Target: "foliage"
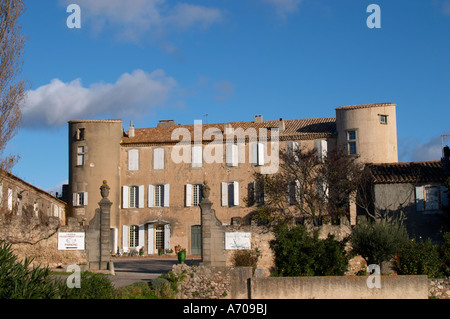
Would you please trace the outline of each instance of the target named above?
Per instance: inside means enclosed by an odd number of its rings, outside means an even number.
[[[71,288],[73,289],[65,288],[61,293],[61,298],[68,299],[113,299],[116,297],[116,293],[115,289],[113,285],[110,281],[107,275],[98,273],[81,272],[81,283],[80,288]]]
[[[319,158],[315,149],[310,150],[299,148],[291,152],[280,150],[280,168],[277,174],[266,175],[255,172],[255,179],[256,183],[254,193],[257,195],[247,197],[247,205],[259,204],[257,218],[264,218],[271,223],[284,222],[306,217],[316,222],[326,215],[332,219],[337,219],[347,214],[350,197],[357,189],[364,171],[362,165],[357,162],[355,156],[350,156],[337,149],[330,150],[323,159]]]
[[[14,255],[11,249],[11,244],[1,241],[0,244],[0,299],[45,299],[56,298],[58,294],[58,285],[50,277],[49,269],[40,267],[31,267],[32,260],[26,258],[22,263],[17,261],[17,256]]]
[[[368,264],[376,264],[381,265],[381,262],[391,260],[408,241],[408,237],[407,232],[404,226],[398,223],[388,223],[384,221],[374,222],[376,221],[367,221],[359,223],[355,226],[350,237],[350,241],[352,248],[352,253],[355,255],[361,255],[366,260]]]
[[[438,245],[432,243],[430,239],[429,240],[416,242],[415,240],[412,240],[399,251],[398,256],[395,261],[395,267],[399,275],[426,275],[433,278],[442,276],[442,262],[440,258]]]
[[[117,299],[156,299],[158,298],[154,291],[151,287],[149,283],[140,282],[126,286],[117,288],[116,293]]]
[[[285,224],[275,227],[275,233],[276,239],[271,242],[271,248],[274,250],[276,271],[278,276],[324,276],[343,275],[348,267],[348,259],[344,250],[345,242],[337,242],[331,234],[324,240],[318,238],[318,232],[309,233],[305,227],[301,225],[289,227]]]
[[[446,232],[448,233],[444,233],[444,241],[440,247],[439,248],[439,252],[442,264],[442,272],[444,276],[449,277],[450,277],[450,232]]]
[[[257,263],[260,256],[260,252],[257,250],[236,250],[233,255],[232,260],[234,268],[235,267],[252,267],[254,271],[257,267]]]

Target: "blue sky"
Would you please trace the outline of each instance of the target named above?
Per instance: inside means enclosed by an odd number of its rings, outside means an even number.
[[[131,119],[137,128],[155,126],[160,119],[173,119],[180,124],[191,124],[196,120],[213,122],[252,121],[254,114],[263,114],[264,119],[326,117],[335,115],[334,108],[345,105],[387,102],[396,102],[399,152],[399,161],[435,160],[440,158],[441,135],[450,131],[450,0],[370,0],[182,0],[178,1],[162,0],[53,0],[39,1],[25,0],[27,10],[21,20],[23,32],[28,38],[22,75],[31,83],[27,100],[23,106],[23,124],[17,135],[8,145],[7,153],[18,154],[22,157],[13,170],[14,174],[45,190],[60,190],[58,186],[68,179],[68,152],[67,121],[73,119],[102,118],[122,118],[126,130]],[[381,29],[369,29],[366,23],[369,4],[378,4],[381,10]],[[70,3],[79,4],[81,11],[81,28],[68,29],[66,21],[70,14],[66,10]]]

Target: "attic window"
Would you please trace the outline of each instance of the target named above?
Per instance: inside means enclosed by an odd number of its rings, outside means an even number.
[[[80,128],[77,130],[76,139],[80,141],[80,140],[84,140],[85,136],[85,128]]]
[[[380,124],[386,124],[384,125],[388,124],[388,115],[380,115]]]

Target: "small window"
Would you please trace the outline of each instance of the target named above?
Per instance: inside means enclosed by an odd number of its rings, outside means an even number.
[[[164,169],[164,149],[162,148],[155,148],[153,152],[153,162],[154,170],[160,170]]]
[[[388,116],[386,115],[380,115],[380,123],[383,124],[388,124]]]
[[[227,207],[239,206],[239,182],[235,181],[233,182],[225,182],[221,183],[222,195],[222,206],[229,206]]]
[[[155,207],[164,207],[164,185],[155,185]]]
[[[85,147],[83,146],[78,146],[77,149],[77,166],[83,166],[85,161]]]
[[[79,192],[77,193],[73,193],[73,203],[72,201],[73,206],[84,206],[88,205],[88,193],[86,192]]]
[[[132,171],[136,171],[139,170],[139,150],[135,149],[132,149],[128,151],[128,170]]]
[[[355,130],[349,130],[351,131],[347,131],[347,136],[348,154],[351,155],[357,155],[357,131]]]
[[[200,203],[202,199],[202,185],[200,184],[196,184],[194,185],[193,186],[193,204],[194,206],[198,206]]]
[[[165,227],[163,226],[157,226],[155,229],[155,240],[156,248],[157,250],[164,249],[165,233]]]
[[[138,247],[139,243],[139,226],[134,225],[129,227],[129,247],[133,248]]]
[[[84,140],[85,138],[85,128],[79,128],[77,131],[76,136],[76,140],[81,141],[79,140]]]

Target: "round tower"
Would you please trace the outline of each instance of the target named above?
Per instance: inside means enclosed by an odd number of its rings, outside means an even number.
[[[361,161],[367,163],[393,163],[398,162],[397,135],[396,116],[396,104],[392,103],[381,103],[377,104],[355,105],[336,108],[336,125],[338,133],[337,145],[348,154],[358,156]]]
[[[122,120],[75,120],[69,122],[69,188],[68,192],[69,204],[69,216],[74,217],[88,225],[94,216],[99,202],[101,199],[100,189],[105,179],[110,187],[109,200],[114,204],[111,208],[111,227],[118,227],[119,223],[120,179],[120,145],[123,134]]]

